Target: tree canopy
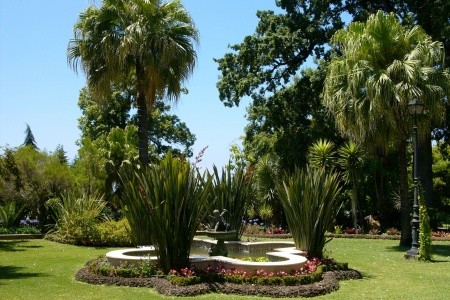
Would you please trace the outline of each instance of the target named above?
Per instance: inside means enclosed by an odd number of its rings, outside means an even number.
[[[163,99],[178,100],[183,88],[182,84],[192,72],[196,59],[196,54],[194,47],[198,39],[198,33],[190,16],[179,0],[167,2],[156,1],[122,0],[105,0],[99,8],[91,6],[81,13],[78,21],[74,27],[74,38],[69,42],[68,51],[68,60],[75,71],[79,63],[87,77],[89,87],[100,95],[110,95],[110,88],[112,83],[120,83],[127,80],[130,76],[134,76],[138,122],[139,156],[142,165],[148,165],[148,114],[158,98]]]

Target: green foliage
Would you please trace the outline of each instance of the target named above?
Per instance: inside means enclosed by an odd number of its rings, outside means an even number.
[[[185,160],[174,157],[169,152],[164,159],[157,165],[150,165],[144,168],[137,168],[125,165],[120,175],[123,187],[123,191],[119,198],[119,202],[124,216],[128,219],[134,240],[138,244],[152,244],[156,250],[160,267],[167,272],[172,268],[180,268],[189,265],[189,255],[192,241],[201,221],[209,212],[211,206],[209,194],[211,192],[212,178],[206,172],[202,177],[196,169]]]
[[[255,167],[255,182],[254,180],[255,193],[257,198],[253,206],[256,215],[258,215],[263,218],[266,223],[270,223],[278,226],[281,224],[285,224],[285,219],[282,206],[275,186],[280,177],[280,168],[277,162],[270,156],[266,155],[258,161]]]
[[[48,219],[47,211],[44,204],[49,198],[56,197],[63,193],[69,192],[74,187],[74,175],[72,171],[66,163],[62,163],[58,153],[49,153],[28,147],[22,147],[18,148],[6,148],[3,155],[0,155],[0,202],[4,203],[13,201],[19,206],[23,208],[23,213],[33,218],[37,218],[43,227],[53,220]]]
[[[432,243],[431,238],[432,232],[429,221],[429,218],[423,197],[420,192],[418,196],[419,208],[419,244],[418,259],[420,260],[431,261],[432,257]]]
[[[215,208],[220,211],[227,210],[224,216],[225,220],[230,226],[230,230],[236,230],[237,232],[235,239],[239,240],[243,231],[243,225],[242,221],[244,217],[248,203],[248,200],[251,195],[252,190],[251,181],[251,174],[247,173],[243,167],[238,166],[233,170],[223,167],[220,174],[216,166],[213,166],[213,181],[211,193],[212,200],[210,201],[215,203]]]
[[[91,242],[97,246],[110,246],[108,247],[117,246],[121,246],[121,247],[133,245],[131,237],[130,227],[127,220],[124,218],[118,221],[112,220],[107,220],[103,222],[97,224],[96,229],[96,238]]]
[[[325,139],[320,139],[312,144],[309,150],[308,159],[310,166],[317,168],[324,168],[329,171],[333,169],[337,162],[337,157],[334,143]]]
[[[442,68],[444,53],[442,43],[433,41],[420,26],[404,27],[394,13],[385,13],[381,10],[368,17],[366,22],[353,22],[345,29],[341,29],[334,34],[330,42],[335,52],[328,69],[323,92],[323,102],[330,114],[334,116],[337,129],[344,135],[360,144],[373,153],[380,151],[387,153],[393,151],[398,154],[398,187],[400,202],[401,239],[400,245],[405,246],[410,244],[410,202],[408,198],[407,165],[406,149],[413,125],[413,117],[408,113],[407,105],[411,99],[419,99],[425,104],[427,117],[420,120],[419,130],[424,137],[435,125],[443,122],[444,98],[450,96],[450,74]]]
[[[0,206],[0,224],[2,227],[9,228],[16,226],[22,210],[22,208],[16,209],[16,202],[12,201],[7,203],[2,206]]]
[[[74,26],[74,38],[69,42],[67,57],[72,67],[76,70],[80,62],[86,75],[89,88],[104,99],[110,96],[112,84],[127,83],[129,78],[133,78],[133,87],[135,91],[137,114],[137,124],[139,128],[139,159],[143,165],[148,165],[148,148],[149,138],[148,125],[149,117],[148,113],[153,107],[157,99],[178,100],[183,90],[182,82],[190,76],[196,60],[195,44],[198,40],[198,33],[190,16],[179,1],[168,2],[127,0],[125,1],[110,0],[102,2],[99,7],[91,6],[79,15],[79,19]]]
[[[105,183],[107,175],[105,169],[106,159],[102,152],[105,147],[103,144],[105,139],[98,139],[94,141],[87,137],[80,140],[79,143],[78,158],[74,161],[73,170],[76,175],[75,182],[78,190],[89,196],[105,194]]]
[[[95,274],[104,276],[113,277],[135,278],[138,277],[149,277],[157,275],[161,275],[162,272],[158,269],[157,269],[155,265],[148,261],[143,261],[137,266],[132,265],[128,265],[112,266],[106,258],[101,257],[88,263],[89,271]]]
[[[0,234],[39,234],[41,233],[40,229],[37,228],[32,226],[22,226],[20,227],[10,227],[6,228],[4,227],[0,227]]]
[[[100,220],[102,211],[105,207],[105,203],[103,200],[85,195],[79,196],[68,194],[58,201],[52,201],[51,206],[57,219],[56,221],[55,234],[63,241],[67,243],[79,245],[93,245],[97,238],[97,231],[96,227]]]
[[[308,168],[304,170],[298,169],[290,176],[286,176],[285,180],[281,183],[277,184],[277,190],[283,205],[289,227],[297,249],[306,251],[309,257],[315,257],[322,258],[325,244],[325,232],[332,227],[335,218],[341,204],[338,197],[341,190],[338,174],[333,172],[329,172],[322,168]]]

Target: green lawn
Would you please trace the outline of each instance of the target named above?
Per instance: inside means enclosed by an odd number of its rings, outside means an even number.
[[[142,299],[171,299],[171,297],[161,296],[151,289],[107,286],[97,286],[81,283],[74,280],[74,275],[87,261],[105,253],[112,249],[102,248],[80,247],[60,244],[44,240],[22,240],[0,241],[0,299]],[[433,241],[434,263],[428,263],[403,260],[403,254],[408,249],[398,249],[396,240],[335,239],[326,245],[329,255],[343,262],[349,262],[349,266],[362,272],[365,279],[352,281],[342,281],[339,291],[314,299],[448,299],[450,292],[450,241]],[[231,295],[208,294],[192,298],[177,298],[181,299],[260,299],[257,297],[242,297]]]

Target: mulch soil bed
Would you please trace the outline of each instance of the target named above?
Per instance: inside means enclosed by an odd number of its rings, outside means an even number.
[[[274,298],[285,297],[311,297],[331,293],[339,288],[339,280],[349,280],[362,278],[361,274],[356,270],[336,271],[324,272],[322,280],[309,285],[283,286],[270,286],[224,283],[208,283],[196,284],[188,286],[178,286],[171,284],[171,282],[164,278],[134,278],[112,277],[104,276],[91,273],[86,265],[75,276],[77,280],[91,284],[139,287],[146,287],[153,288],[161,294],[173,296],[192,296],[210,293],[219,293],[241,295],[246,295],[270,297]]]

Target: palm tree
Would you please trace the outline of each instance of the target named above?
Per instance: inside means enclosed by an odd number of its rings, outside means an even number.
[[[139,152],[139,159],[143,165],[148,165],[148,114],[158,97],[174,101],[178,100],[183,89],[182,84],[192,72],[196,59],[196,53],[193,46],[198,42],[198,32],[188,12],[184,9],[179,0],[163,3],[158,0],[104,0],[99,8],[92,6],[80,14],[78,22],[74,25],[74,38],[70,40],[68,47],[68,61],[76,72],[79,62],[87,78],[88,86],[101,97],[108,94],[112,83],[118,83],[129,77],[133,78],[137,93],[136,97],[138,122]]]
[[[399,187],[401,202],[401,246],[410,246],[411,237],[410,224],[410,205],[408,198],[406,146],[412,127],[412,118],[407,111],[407,103],[413,99],[420,99],[426,106],[426,118],[420,122],[421,131],[430,130],[429,124],[434,120],[442,120],[444,110],[444,98],[449,96],[450,76],[443,70],[444,54],[442,43],[433,41],[419,26],[408,28],[403,27],[393,14],[384,14],[380,11],[369,17],[366,23],[354,22],[347,29],[336,32],[330,43],[343,55],[334,57],[330,64],[324,86],[323,103],[334,116],[338,130],[352,140],[369,145],[373,148],[381,148],[386,152],[395,149],[399,156]]]

